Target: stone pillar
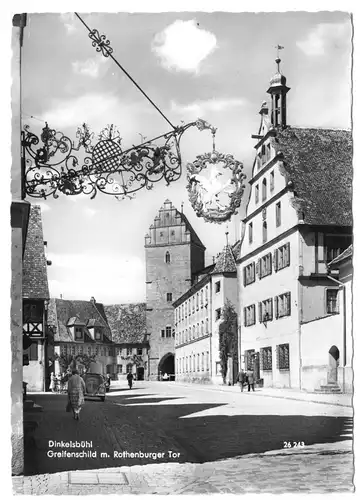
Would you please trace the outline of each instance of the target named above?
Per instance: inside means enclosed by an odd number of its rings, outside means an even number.
[[[20,70],[22,33],[27,17],[23,15],[15,15],[13,20],[12,43],[12,143],[11,190],[12,194],[11,215],[11,270],[12,274],[11,281],[11,335],[12,369],[11,392],[12,399],[11,416],[12,432],[11,436],[12,450],[12,475],[18,475],[23,473],[24,463],[23,424],[23,357],[22,292],[22,263],[30,204],[23,201],[21,154],[21,115]]]

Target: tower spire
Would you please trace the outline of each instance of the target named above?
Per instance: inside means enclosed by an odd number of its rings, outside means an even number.
[[[286,86],[286,78],[281,72],[280,68],[280,64],[281,60],[279,56],[279,51],[285,48],[279,44],[275,47],[277,50],[277,56],[275,60],[277,67],[277,71],[270,81],[270,86],[267,91],[271,96],[271,121],[274,127],[279,127],[286,128],[286,94],[291,89]]]

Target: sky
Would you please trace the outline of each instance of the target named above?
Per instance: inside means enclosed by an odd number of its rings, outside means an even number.
[[[80,13],[86,23],[109,39],[116,58],[174,124],[187,123],[201,117],[217,127],[216,150],[230,154],[244,164],[244,172],[249,178],[254,156],[254,141],[250,135],[258,133],[260,104],[268,98],[267,91],[270,79],[276,71],[276,45],[281,44],[281,69],[291,89],[288,94],[288,125],[302,127],[351,128],[351,27],[349,14],[339,12],[236,13],[224,12],[112,13],[84,14]],[[179,210],[184,202],[184,212],[206,247],[206,264],[223,249],[227,229],[231,244],[239,237],[239,218],[244,217],[248,192],[247,188],[237,219],[222,225],[206,223],[195,214],[188,200],[184,168],[182,179],[167,187],[161,182],[151,191],[140,191],[135,199],[120,201],[100,193],[93,201],[85,196],[50,198],[43,202],[27,196],[27,200],[42,206],[44,238],[47,242],[47,257],[53,264],[47,268],[51,297],[89,300],[91,296],[106,304],[145,301],[144,236],[165,199],[169,198]],[[24,36],[22,59],[22,121],[38,134],[45,122],[75,140],[76,128],[85,121],[97,135],[106,124],[115,124],[120,132],[123,147],[139,143],[142,135],[148,138],[170,131],[169,125],[151,106],[111,59],[105,58],[93,48],[85,28],[73,14],[29,14]],[[190,129],[181,140],[183,165],[212,148],[211,133]]]

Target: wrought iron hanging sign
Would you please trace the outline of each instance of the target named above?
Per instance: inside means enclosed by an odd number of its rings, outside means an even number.
[[[202,155],[198,155],[195,161],[187,164],[187,189],[190,202],[197,216],[202,218],[208,222],[221,223],[230,219],[232,215],[236,214],[241,202],[245,187],[243,180],[247,177],[243,172],[243,164],[235,159],[232,155],[220,153],[215,149],[215,137],[216,129],[207,124],[207,127],[211,129],[213,136],[213,151]]]
[[[195,122],[189,123],[163,135],[126,150],[122,150],[120,134],[113,125],[107,127],[100,133],[98,142],[92,144],[94,135],[86,124],[78,128],[77,133],[78,144],[76,145],[67,137],[46,125],[43,129],[40,138],[30,131],[29,127],[25,126],[22,138],[23,156],[24,165],[23,169],[24,189],[26,194],[36,198],[59,197],[60,193],[70,195],[85,194],[94,198],[98,192],[114,196],[119,199],[130,197],[143,188],[150,190],[155,184],[163,179],[168,185],[181,177],[181,169],[180,140],[184,132],[195,125],[201,131],[211,127],[203,120],[199,119]]]

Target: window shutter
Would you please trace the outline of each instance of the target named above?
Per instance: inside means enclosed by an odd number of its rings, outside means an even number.
[[[287,295],[287,314],[290,315],[291,315],[291,292],[289,292],[285,295]]]
[[[260,271],[260,260],[259,258],[256,264],[256,274],[259,275]]]
[[[271,297],[270,302],[270,319],[273,320],[273,300]]]
[[[260,370],[263,370],[264,360],[264,349],[262,348],[260,348]]]
[[[279,365],[280,351],[279,345],[277,345],[276,348],[276,368],[279,369]]]
[[[246,328],[247,324],[247,321],[246,308],[243,309],[244,321],[244,325]]]
[[[243,283],[244,287],[245,287],[247,283],[246,282],[246,269],[244,266],[243,271]]]
[[[258,308],[259,322],[262,323],[262,304],[260,301],[258,304]]]
[[[278,312],[278,297],[277,295],[274,299],[275,305],[275,318],[278,318],[279,317]]]
[[[270,251],[269,256],[269,274],[272,274],[272,255]]]
[[[286,245],[286,249],[287,259],[286,266],[290,266],[290,243],[287,243]]]
[[[256,324],[256,308],[255,303],[252,307],[253,311],[253,315],[254,321],[253,319],[253,324]]]
[[[278,254],[277,249],[275,249],[273,255],[273,261],[274,271],[277,272],[278,268],[277,270],[278,265],[277,264],[277,256]]]

